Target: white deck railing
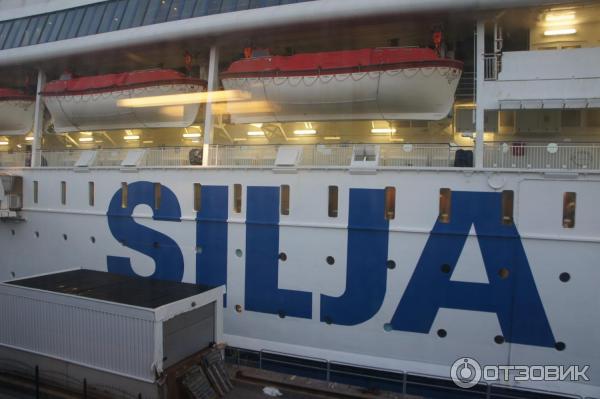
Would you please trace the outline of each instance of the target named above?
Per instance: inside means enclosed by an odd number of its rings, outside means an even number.
[[[555,169],[578,170],[600,170],[600,143],[576,143],[560,144],[552,143],[548,144],[534,143],[489,143],[484,146],[484,167],[491,168],[528,169]]]
[[[27,160],[30,160],[30,154],[23,152],[17,152],[13,153],[5,152],[0,152],[0,167],[8,168],[11,167],[22,167],[26,165]]]
[[[600,143],[514,143],[486,143],[484,147],[484,156],[483,163],[485,168],[518,169],[591,170],[600,172]],[[471,157],[472,148],[452,146],[447,144],[378,144],[366,146],[374,148],[378,155],[377,167],[383,169],[420,168],[433,168],[454,167],[460,149],[466,150],[461,156]],[[270,168],[276,167],[276,160],[280,145],[234,146],[215,146],[209,148],[207,165],[211,167]],[[349,144],[337,144],[331,145],[320,144],[293,146],[301,150],[301,155],[296,167],[301,168],[317,167],[322,168],[348,168],[352,166],[353,152],[357,145]],[[148,148],[137,167],[180,167],[199,166],[201,162],[202,148],[181,147]],[[77,150],[67,151],[43,151],[42,156],[42,166],[73,168],[83,151]],[[97,155],[89,167],[101,167],[118,168],[131,149],[97,149]],[[14,153],[0,152],[0,167],[26,167],[29,154],[22,152]],[[458,163],[457,166],[468,166],[468,162]]]

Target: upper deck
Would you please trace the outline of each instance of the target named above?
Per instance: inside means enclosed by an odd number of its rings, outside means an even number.
[[[332,168],[356,170],[423,168],[457,168],[582,171],[586,173],[600,171],[600,74],[595,66],[600,60],[600,8],[597,4],[566,1],[477,2],[467,1],[410,3],[380,0],[367,3],[332,0],[290,1],[111,0],[107,1],[30,1],[19,7],[6,2],[0,24],[0,85],[25,90],[36,98],[25,110],[20,135],[0,127],[0,167],[111,168],[183,167],[242,168]],[[106,94],[96,92],[93,99],[71,97],[66,103],[44,94],[45,83],[67,75],[89,79],[156,67],[176,70],[207,85],[191,89],[221,95],[237,90],[248,97],[214,100],[208,95],[190,103],[162,103],[158,106],[107,104]],[[249,76],[231,74],[231,67],[254,51],[254,56],[300,57],[306,59],[346,54],[372,48],[434,49],[441,59],[436,65],[394,64],[392,70],[371,66],[328,70],[319,64],[311,71]],[[105,118],[108,111],[120,117]],[[15,119],[14,110],[3,112]],[[438,43],[432,33],[442,33]]]

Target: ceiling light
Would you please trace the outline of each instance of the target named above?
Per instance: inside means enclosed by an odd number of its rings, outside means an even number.
[[[90,136],[94,133],[90,131],[82,131],[81,130],[80,135]]]
[[[255,137],[263,137],[265,136],[264,131],[248,131],[247,134],[248,136]]]
[[[192,139],[201,137],[201,133],[184,133],[182,136],[187,139]]]
[[[77,140],[80,142],[92,142],[94,140],[93,137],[81,137]]]
[[[250,125],[259,129],[261,129],[263,127],[263,123],[253,123]]]
[[[310,135],[316,135],[317,133],[318,132],[314,129],[305,129],[303,130],[295,130],[294,133],[296,135],[305,135],[303,136]]]
[[[0,143],[1,146],[4,146],[9,145],[9,141],[5,140],[1,140]]]
[[[225,91],[202,92],[178,94],[158,96],[122,99],[117,101],[117,106],[122,107],[134,108],[179,105],[221,102],[247,100],[251,98],[251,93],[238,90],[223,90]]]
[[[27,141],[33,141],[34,139],[34,137],[32,136],[26,136],[25,139]]]
[[[327,136],[323,138],[326,140],[339,140],[342,138],[338,136]]]
[[[241,141],[247,141],[247,139],[245,138],[235,138],[232,140],[236,142]]]
[[[565,29],[548,30],[544,32],[544,36],[550,36],[567,35],[571,35],[576,33],[578,31],[574,28],[569,28]]]
[[[139,135],[127,135],[122,138],[125,140],[132,141],[139,140]]]
[[[141,142],[144,144],[152,144],[153,142],[153,140],[145,140]]]
[[[575,12],[568,12],[570,13],[552,14],[547,14],[545,18],[546,21],[549,22],[571,21],[575,20]]]
[[[372,134],[392,134],[396,133],[396,129],[394,128],[375,128],[371,129],[371,131]]]

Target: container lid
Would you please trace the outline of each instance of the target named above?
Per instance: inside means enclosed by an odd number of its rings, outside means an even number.
[[[210,290],[215,287],[146,278],[85,269],[80,269],[17,280],[7,282],[7,284],[84,297],[152,309],[193,296],[197,295]]]

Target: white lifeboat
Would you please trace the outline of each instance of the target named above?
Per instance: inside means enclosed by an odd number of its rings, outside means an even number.
[[[34,120],[35,98],[18,90],[5,88],[0,88],[0,135],[22,135],[31,132]]]
[[[455,93],[463,68],[463,62],[440,58],[435,51],[427,48],[378,48],[372,49],[301,54],[290,56],[270,56],[244,59],[233,62],[221,76],[225,89],[243,90],[251,93],[253,101],[266,101],[272,106],[268,113],[235,113],[235,106],[231,104],[231,118],[234,123],[343,120],[397,120],[401,119],[438,120],[447,116],[452,108]]]
[[[199,92],[205,90],[205,82],[198,79],[190,78],[181,73],[171,70],[145,70],[124,73],[93,76],[53,81],[46,84],[42,93],[45,104],[52,116],[55,132],[140,128],[177,127],[186,127],[194,124],[200,104],[157,106],[123,107],[118,105],[118,100],[161,96]]]

